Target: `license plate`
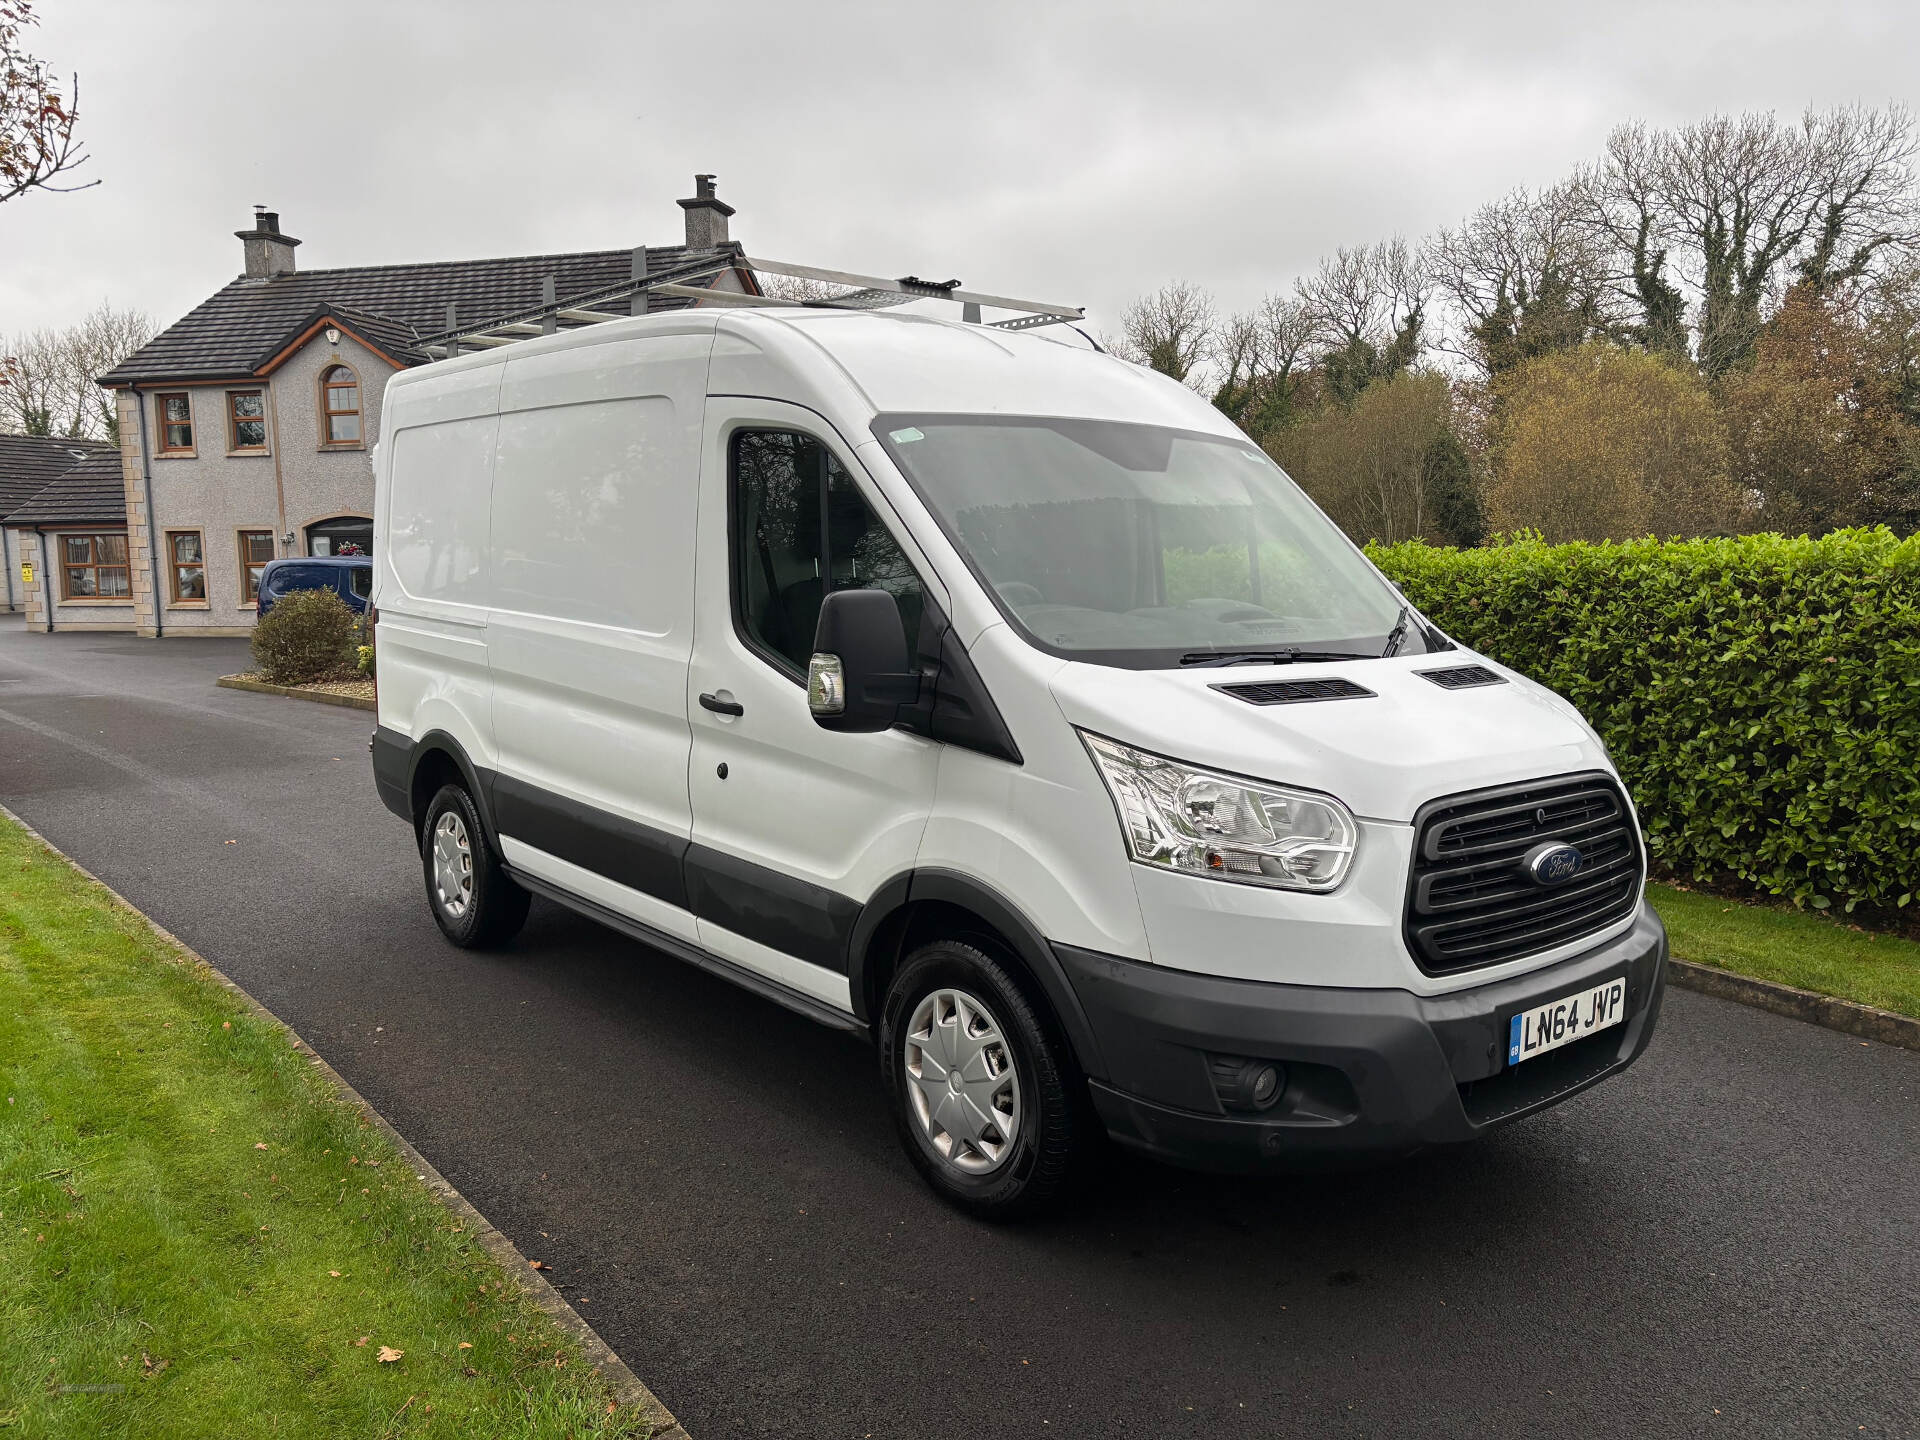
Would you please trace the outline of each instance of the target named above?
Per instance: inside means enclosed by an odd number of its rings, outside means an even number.
[[[1588,990],[1564,996],[1513,1015],[1510,1022],[1508,1064],[1517,1064],[1573,1042],[1595,1032],[1622,1023],[1625,1017],[1625,977],[1620,977]]]

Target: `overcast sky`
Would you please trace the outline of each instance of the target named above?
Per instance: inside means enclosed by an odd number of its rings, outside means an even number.
[[[0,333],[70,321],[105,297],[169,322],[237,274],[252,204],[277,208],[303,268],[676,243],[693,171],[716,171],[736,236],[767,257],[896,275],[957,276],[980,289],[1087,305],[1107,330],[1127,298],[1177,277],[1206,284],[1231,308],[1282,287],[1334,246],[1426,232],[1519,184],[1544,185],[1595,154],[1619,121],[1683,122],[1712,111],[1920,99],[1920,7],[1909,0],[1706,4],[1226,3],[1065,0],[921,5],[742,0],[719,4],[257,0],[37,0],[44,20],[28,44],[60,69],[80,72],[90,191],[25,197],[0,206]]]

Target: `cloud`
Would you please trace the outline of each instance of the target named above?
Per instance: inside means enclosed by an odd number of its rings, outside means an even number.
[[[95,190],[19,200],[0,208],[0,332],[69,321],[105,296],[170,321],[236,273],[252,203],[270,204],[303,241],[302,268],[672,242],[694,170],[716,171],[751,248],[781,258],[890,273],[957,275],[981,288],[1089,304],[1108,328],[1129,297],[1179,276],[1213,287],[1230,308],[1281,286],[1333,246],[1428,230],[1521,183],[1546,184],[1592,153],[1619,119],[1680,120],[1717,108],[1797,111],[1810,102],[1920,100],[1912,70],[1920,13],[1897,2],[1827,9],[1796,4],[1618,5],[1583,15],[1530,5],[1117,3],[801,4],[742,0],[721,8],[556,3],[334,3],[323,8],[219,3],[49,5],[33,47],[59,68],[80,70]]]

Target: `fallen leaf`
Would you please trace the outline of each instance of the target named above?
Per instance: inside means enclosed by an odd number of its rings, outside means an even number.
[[[472,1367],[463,1367],[461,1373],[465,1376],[471,1377],[477,1375],[477,1370]]]
[[[404,1356],[404,1350],[383,1345],[378,1348],[377,1357],[378,1363],[391,1363],[396,1362]]]
[[[616,1413],[618,1406],[617,1400],[609,1399],[607,1403],[607,1413],[610,1414]]]
[[[358,1338],[352,1343],[357,1347],[364,1347],[369,1343],[370,1337],[364,1335]]]
[[[462,1350],[474,1348],[473,1347],[470,1342],[459,1342],[457,1348]]]
[[[256,1142],[254,1148],[257,1150],[266,1150],[270,1147],[264,1142]]]
[[[340,1278],[341,1272],[334,1270],[329,1270],[328,1274],[334,1278]]]
[[[231,1030],[231,1022],[223,1021],[222,1028],[224,1030]]]
[[[536,1270],[548,1270],[551,1268],[541,1261],[536,1259],[528,1261],[530,1268]]]
[[[149,1378],[159,1374],[171,1365],[170,1359],[152,1357],[144,1349],[141,1354],[143,1376]]]

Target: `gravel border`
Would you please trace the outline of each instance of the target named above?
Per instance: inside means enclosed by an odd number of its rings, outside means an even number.
[[[691,1440],[676,1418],[506,1236],[499,1231],[292,1028],[184,942],[142,912],[125,897],[51,843],[11,809],[0,804],[0,813],[23,829],[26,834],[107,893],[114,902],[138,918],[165,942],[207,969],[208,973],[254,1014],[284,1029],[294,1044],[361,1115],[391,1142],[427,1189],[515,1281],[525,1287],[536,1304],[579,1345],[587,1362],[607,1380],[619,1404],[643,1411],[651,1418],[651,1440]]]
[[[303,687],[292,687],[273,684],[244,675],[220,676],[215,683],[219,687],[299,699],[341,707],[372,711],[377,709],[376,702],[372,699]]]

